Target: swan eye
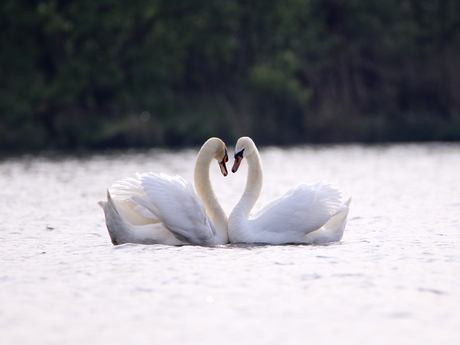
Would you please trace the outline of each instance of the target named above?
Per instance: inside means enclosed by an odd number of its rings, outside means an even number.
[[[237,159],[238,157],[243,158],[244,149],[240,150],[242,151],[237,152],[234,154],[234,158]]]

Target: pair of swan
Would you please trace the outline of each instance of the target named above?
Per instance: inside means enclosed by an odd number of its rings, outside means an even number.
[[[262,165],[257,147],[249,137],[242,137],[237,142],[235,150],[235,162],[231,171],[236,173],[244,157],[248,162],[248,176],[245,191],[228,218],[219,203],[210,182],[209,169],[213,158],[217,160],[223,175],[227,175],[226,163],[228,159],[226,147],[222,140],[215,138],[208,139],[199,151],[195,165],[194,178],[196,193],[191,183],[178,176],[150,173],[138,174],[136,178],[126,178],[115,183],[112,187],[112,194],[107,190],[107,202],[99,202],[105,213],[106,223],[113,244],[134,243],[152,244],[157,243],[173,245],[187,244],[210,245],[233,243],[265,243],[270,244],[303,243],[318,244],[341,240],[346,223],[351,199],[342,204],[340,192],[326,183],[302,184],[288,192],[283,196],[274,200],[250,217],[249,214],[260,194],[263,181]]]

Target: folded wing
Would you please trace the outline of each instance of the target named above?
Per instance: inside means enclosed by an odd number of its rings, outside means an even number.
[[[283,196],[271,202],[253,216],[249,221],[255,233],[259,233],[261,238],[269,239],[271,243],[285,243],[288,237],[293,242],[302,242],[306,234],[319,229],[329,221],[337,212],[341,203],[341,193],[330,185],[320,181],[313,184],[302,184],[290,190]]]
[[[163,226],[174,234],[178,239],[192,244],[209,245],[215,244],[215,235],[216,231],[212,222],[208,216],[204,205],[202,201],[196,193],[191,183],[177,175],[173,175],[150,173],[145,173],[138,176],[144,195],[134,195],[130,198],[135,202],[144,207],[156,217],[161,222]]]

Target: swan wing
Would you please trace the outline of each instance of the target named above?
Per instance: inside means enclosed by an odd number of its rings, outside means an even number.
[[[122,211],[125,218],[133,225],[143,225],[161,223],[156,216],[149,211],[144,207],[135,202],[131,197],[136,195],[141,197],[145,195],[145,193],[143,189],[139,178],[140,174],[137,174],[137,178],[124,178],[115,182],[110,189],[110,194],[117,204],[118,208]]]
[[[111,195],[109,191],[107,191],[107,202],[99,202],[99,205],[103,208],[105,216],[107,228],[113,244],[118,245],[126,243],[153,244],[167,244],[172,245],[183,244],[185,243],[179,240],[158,221],[142,225],[133,225],[125,215],[132,216],[132,212],[130,208],[124,207],[125,205],[118,203]]]
[[[268,240],[272,243],[301,242],[303,237],[308,233],[321,228],[325,224],[335,215],[340,205],[341,196],[339,191],[328,184],[321,181],[313,184],[302,184],[290,190],[283,196],[271,202],[258,212],[249,220],[251,224],[251,228],[263,238]]]
[[[351,197],[344,204],[340,205],[335,215],[333,216],[319,229],[306,234],[304,243],[317,244],[324,244],[341,240],[347,223],[347,218],[351,201]]]
[[[163,225],[175,235],[180,240],[195,244],[208,245],[214,244],[216,231],[212,222],[206,212],[205,207],[202,201],[196,193],[191,183],[179,176],[153,173],[146,173],[139,176],[141,186],[146,195],[136,195],[132,196],[132,200],[145,208],[161,221]]]

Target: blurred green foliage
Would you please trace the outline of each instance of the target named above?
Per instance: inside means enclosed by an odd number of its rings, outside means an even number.
[[[90,148],[162,145],[175,146],[200,144],[210,136],[219,136],[230,143],[241,135],[249,135],[262,144],[281,144],[307,142],[433,140],[460,140],[460,1],[454,0],[97,0],[61,1],[3,0],[0,5],[0,149]]]

